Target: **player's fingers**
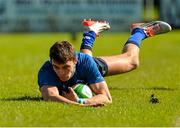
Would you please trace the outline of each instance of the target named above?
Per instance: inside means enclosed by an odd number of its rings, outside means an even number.
[[[72,87],[68,87],[68,88],[70,92],[71,93],[75,95],[76,95],[76,94]]]
[[[72,88],[70,87],[68,87],[68,88],[70,92],[74,92]]]

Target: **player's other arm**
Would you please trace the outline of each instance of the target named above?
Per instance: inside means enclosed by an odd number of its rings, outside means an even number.
[[[112,99],[110,93],[106,82],[104,80],[103,82],[95,83],[96,84],[91,84],[90,87],[92,90],[96,95],[91,98],[87,99],[86,100],[86,104],[103,104],[112,103]]]
[[[45,85],[40,88],[42,96],[45,101],[52,101],[65,103],[70,104],[74,104],[78,105],[78,104],[76,101],[75,103],[77,97],[73,97],[75,95],[72,95],[72,100],[73,98],[75,101],[71,100],[68,99],[60,95],[59,94],[58,88],[54,86],[51,86]]]

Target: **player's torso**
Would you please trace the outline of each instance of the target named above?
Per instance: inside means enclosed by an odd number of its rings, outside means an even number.
[[[42,67],[41,67],[40,71],[42,70],[46,71],[49,77],[46,78],[50,80],[48,81],[52,81],[52,84],[58,87],[59,90],[63,90],[67,91],[68,89],[68,87],[73,87],[71,86],[75,85],[79,83],[82,83],[87,84],[87,78],[88,76],[87,71],[89,67],[91,64],[91,62],[89,60],[89,56],[85,54],[81,53],[76,53],[77,63],[75,67],[76,67],[74,75],[67,81],[66,82],[62,82],[58,77],[53,69],[53,67],[50,61],[46,61]]]

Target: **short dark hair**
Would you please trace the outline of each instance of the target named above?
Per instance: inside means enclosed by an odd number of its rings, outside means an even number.
[[[72,45],[67,41],[59,41],[55,43],[54,44],[50,49],[50,59],[52,59],[61,64],[64,64],[68,61],[74,60],[76,58],[74,49]]]

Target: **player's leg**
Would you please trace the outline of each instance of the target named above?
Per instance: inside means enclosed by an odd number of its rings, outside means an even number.
[[[94,21],[90,19],[88,20],[84,20],[82,23],[82,25],[86,27],[87,31],[85,33],[84,31],[82,42],[80,49],[80,51],[91,56],[92,56],[92,50],[93,44],[96,38],[96,36],[98,36],[101,31],[102,33],[102,31],[110,29],[109,23],[108,23],[105,21],[101,22],[103,21]]]
[[[99,57],[104,60],[107,65],[108,69],[108,71],[107,75],[111,75],[123,73],[128,72],[138,67],[139,63],[139,48],[142,40],[155,35],[165,33],[171,31],[171,26],[168,24],[164,22],[160,21],[155,21],[153,22],[135,25],[132,30],[132,34],[130,38],[129,38],[124,46],[122,53],[123,54],[113,56],[105,57]]]
[[[108,74],[107,72],[108,77],[110,75],[120,74],[123,73],[128,72],[138,67],[139,63],[139,47],[132,43],[133,44],[127,44],[124,46],[122,54],[118,55],[110,56],[98,57],[104,60],[107,65],[108,69]]]

